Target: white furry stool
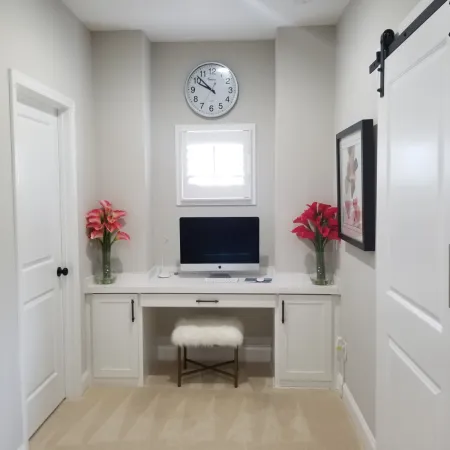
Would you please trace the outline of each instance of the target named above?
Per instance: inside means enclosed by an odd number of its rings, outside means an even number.
[[[239,371],[238,352],[239,347],[243,342],[243,326],[237,319],[229,318],[213,318],[199,317],[197,318],[180,320],[176,325],[172,335],[172,343],[178,347],[178,387],[181,386],[182,377],[207,370],[213,370],[224,375],[233,377],[236,389],[238,386],[238,375]],[[214,347],[214,346],[234,348],[234,359],[232,360],[208,366],[202,363],[187,358],[187,347]],[[234,363],[234,374],[219,369],[219,367]],[[187,371],[187,362],[199,366],[201,368]],[[182,347],[184,351],[183,360],[183,364],[184,372],[182,369],[182,360],[181,351]]]

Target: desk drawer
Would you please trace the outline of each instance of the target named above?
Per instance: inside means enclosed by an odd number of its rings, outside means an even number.
[[[186,307],[209,308],[276,308],[276,295],[254,294],[142,294],[140,298],[141,307]]]

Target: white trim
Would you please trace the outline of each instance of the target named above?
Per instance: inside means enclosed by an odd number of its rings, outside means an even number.
[[[28,447],[28,443],[26,443],[22,445],[17,449],[20,450],[28,450],[29,446]]]
[[[257,203],[257,197],[256,180],[257,176],[256,169],[256,125],[248,123],[236,124],[214,124],[204,125],[175,125],[175,132],[176,169],[176,180],[177,206],[181,207],[192,206],[255,206]],[[233,199],[201,199],[187,200],[182,198],[182,177],[183,173],[182,166],[182,147],[183,141],[182,134],[186,132],[199,131],[234,131],[232,130],[246,131],[250,132],[251,136],[251,199],[245,199],[241,198]]]
[[[84,394],[91,385],[91,375],[89,371],[87,369],[83,374],[81,379],[82,389],[82,393]]]
[[[117,388],[118,387],[142,387],[146,384],[140,384],[140,378],[93,378],[92,384],[95,388],[95,386],[109,386]]]
[[[343,401],[351,417],[352,421],[361,440],[365,450],[376,450],[376,441],[374,436],[355,400],[347,384],[343,384]],[[341,387],[343,382],[342,374],[339,373],[337,377],[337,386]]]
[[[343,401],[343,395],[344,381],[342,373],[338,372],[336,376],[335,385],[335,390],[338,391],[338,392],[342,399]]]
[[[343,391],[343,386],[344,382],[342,373],[341,373],[338,371],[335,377],[335,384],[334,388],[342,397]]]
[[[10,92],[12,151],[14,181],[17,177],[15,171],[17,166],[14,140],[15,132],[15,119],[18,103],[25,100],[47,107],[54,108],[58,113],[58,126],[60,137],[61,200],[61,222],[63,247],[62,251],[63,259],[62,264],[69,268],[70,275],[63,284],[64,316],[65,386],[67,399],[81,397],[83,390],[81,372],[81,302],[78,236],[77,161],[75,130],[75,105],[73,101],[19,72],[14,70],[10,70]],[[22,326],[22,308],[19,306],[19,342],[20,364],[22,387],[24,383],[23,364],[21,358],[23,357]],[[28,441],[26,401],[25,394],[22,388],[22,404],[24,441]],[[19,278],[19,262],[16,257],[17,288],[20,299],[21,285]],[[16,255],[18,254],[17,239],[15,235],[16,247]],[[17,218],[15,209],[14,218],[17,224]],[[16,205],[15,189],[14,185],[14,200]]]

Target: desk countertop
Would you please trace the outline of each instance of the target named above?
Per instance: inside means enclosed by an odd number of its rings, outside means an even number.
[[[173,275],[165,280],[157,277],[155,271],[147,273],[123,273],[118,275],[115,283],[111,285],[100,285],[95,283],[92,277],[87,279],[85,289],[86,294],[128,293],[133,294],[207,294],[211,293],[232,294],[260,294],[277,295],[281,294],[340,295],[339,287],[335,285],[323,287],[312,285],[308,275],[299,273],[277,273],[273,275],[273,281],[269,283],[259,283],[245,282],[243,278],[235,283],[206,283],[204,277],[184,276]]]

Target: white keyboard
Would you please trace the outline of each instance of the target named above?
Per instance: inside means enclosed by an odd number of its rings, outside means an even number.
[[[208,283],[214,283],[212,284],[221,283],[237,283],[239,280],[239,278],[216,278],[208,277],[210,278],[205,278],[205,282]]]

